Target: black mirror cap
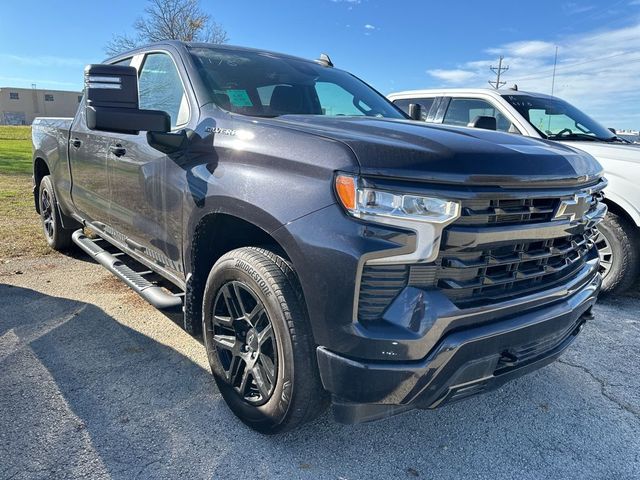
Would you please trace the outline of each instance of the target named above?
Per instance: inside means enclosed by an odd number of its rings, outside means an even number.
[[[143,110],[127,108],[91,106],[87,106],[85,110],[86,122],[88,129],[93,130],[136,135],[141,131],[168,132],[171,127],[171,119],[169,114],[163,111],[151,110]]]
[[[422,109],[420,104],[412,103],[410,104],[409,105],[409,115],[412,120],[422,120]]]
[[[138,85],[137,72],[134,67],[112,65],[96,64],[86,65],[84,72],[84,80],[86,103],[88,106],[136,109],[139,109],[138,98]]]
[[[476,116],[472,122],[468,123],[468,127],[483,129],[490,130],[497,130],[497,118],[490,116]]]
[[[168,155],[183,151],[187,148],[189,141],[189,136],[185,130],[173,133],[169,133],[156,131],[147,131],[147,143],[153,148],[163,153]]]

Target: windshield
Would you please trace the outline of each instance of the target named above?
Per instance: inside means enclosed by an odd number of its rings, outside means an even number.
[[[595,140],[612,141],[618,138],[604,127],[570,104],[557,98],[537,97],[526,95],[504,95],[505,99],[546,138],[557,140]]]
[[[308,61],[256,51],[236,51],[204,47],[195,47],[190,49],[194,61],[203,80],[212,93],[214,102],[225,110],[245,115],[269,117],[291,114],[339,116],[364,116],[398,118],[407,118],[385,98],[366,84],[347,72]]]

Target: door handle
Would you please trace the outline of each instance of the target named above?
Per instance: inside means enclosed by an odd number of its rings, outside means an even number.
[[[78,148],[81,146],[82,142],[77,138],[72,138],[74,139],[70,139],[69,142],[73,147]]]
[[[109,147],[110,152],[114,154],[116,157],[120,157],[126,154],[126,149],[119,144],[114,146],[113,145]]]

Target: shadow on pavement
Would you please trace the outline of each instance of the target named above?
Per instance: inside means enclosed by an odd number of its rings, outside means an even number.
[[[301,429],[275,438],[255,434],[234,418],[221,399],[211,375],[187,356],[123,325],[94,305],[50,296],[24,288],[0,284],[0,479],[19,473],[26,477],[207,478],[357,479],[400,478],[631,478],[639,469],[638,457],[640,429],[638,419],[611,403],[585,373],[559,363],[512,383],[496,392],[433,412],[413,412],[373,424],[345,426],[334,423],[328,414]],[[167,321],[158,314],[152,321]],[[202,348],[194,338],[193,348]]]

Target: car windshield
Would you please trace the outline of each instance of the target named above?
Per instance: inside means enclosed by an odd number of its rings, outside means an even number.
[[[384,117],[403,119],[407,117],[375,90],[349,73],[314,62],[257,51],[202,47],[192,47],[190,51],[202,79],[211,92],[213,100],[220,107],[228,111],[251,116],[272,117],[290,114],[307,115]]]
[[[611,141],[617,139],[616,135],[567,102],[557,98],[543,97],[536,97],[528,95],[504,95],[505,99],[546,138],[557,140],[577,140],[592,141],[596,140]]]

